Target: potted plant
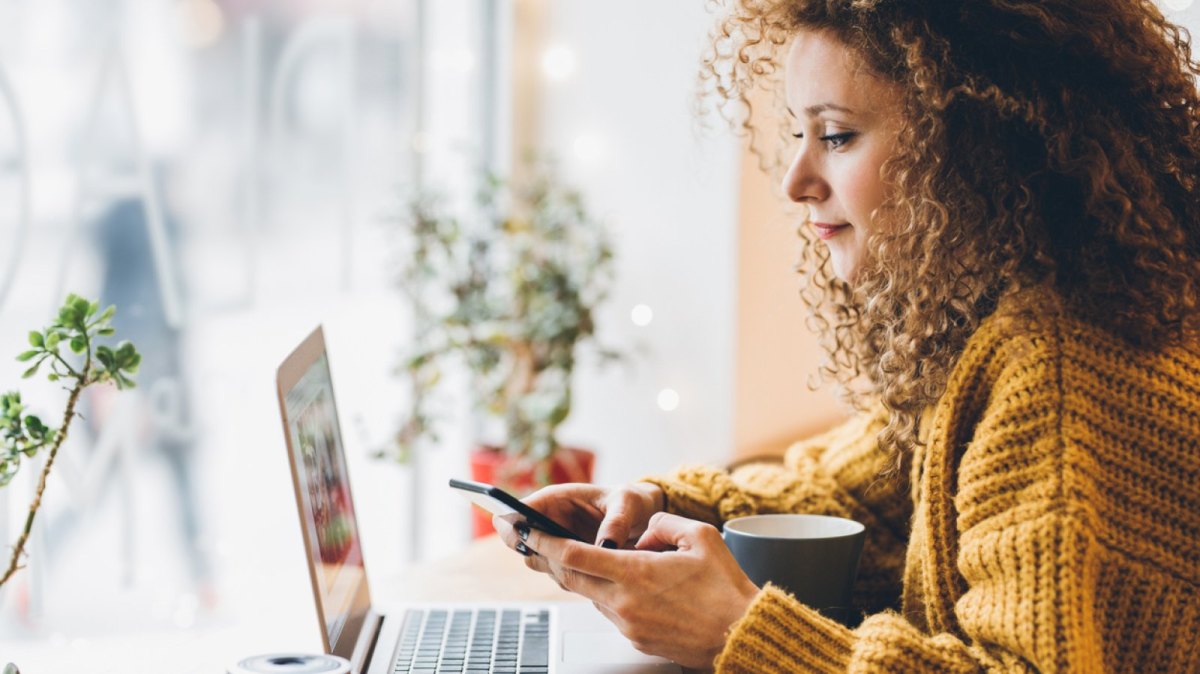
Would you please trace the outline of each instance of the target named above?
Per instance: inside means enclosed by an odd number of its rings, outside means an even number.
[[[553,482],[591,481],[594,454],[586,449],[562,446],[555,432],[571,411],[571,381],[579,346],[592,342],[603,364],[621,355],[596,344],[594,311],[606,299],[613,277],[613,252],[607,229],[585,209],[580,193],[558,182],[551,162],[533,163],[526,179],[514,183],[492,175],[484,176],[475,201],[457,213],[442,199],[427,193],[415,196],[400,221],[401,247],[398,284],[412,304],[419,337],[398,371],[412,382],[412,403],[396,437],[395,450],[402,458],[419,442],[437,438],[430,397],[449,361],[463,362],[470,373],[476,407],[498,422],[503,438],[482,441],[471,457],[473,479],[496,484],[519,495]],[[491,531],[490,518],[476,512],[475,532],[478,536]]]

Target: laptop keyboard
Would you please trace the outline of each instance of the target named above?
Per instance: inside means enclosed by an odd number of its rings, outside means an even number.
[[[411,609],[406,612],[393,668],[395,674],[431,674],[452,673],[475,674],[546,674],[549,667],[549,611],[545,609],[431,609],[427,610]]]

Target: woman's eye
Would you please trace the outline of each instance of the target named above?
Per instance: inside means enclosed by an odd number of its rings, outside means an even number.
[[[819,140],[826,142],[831,149],[837,149],[842,147],[858,134],[854,132],[843,132],[841,133],[824,135],[819,137]],[[804,132],[791,133],[792,138],[800,139],[804,138]]]
[[[842,147],[853,138],[856,134],[852,132],[844,132],[842,133],[825,135],[820,137],[820,140],[827,142],[831,148],[836,149]]]

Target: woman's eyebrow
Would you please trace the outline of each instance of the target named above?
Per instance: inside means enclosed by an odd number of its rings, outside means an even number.
[[[831,110],[851,114],[855,114],[853,110],[830,102],[826,102],[805,108],[804,111],[808,117],[814,117],[824,111]],[[792,117],[796,117],[795,113],[789,105],[786,110]]]

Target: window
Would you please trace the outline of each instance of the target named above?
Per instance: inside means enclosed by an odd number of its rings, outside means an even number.
[[[344,428],[356,459],[367,462],[372,444],[385,443],[402,389],[389,374],[408,331],[388,275],[386,221],[402,191],[421,175],[428,134],[420,134],[423,26],[439,27],[456,11],[458,36],[484,30],[472,2],[231,0],[93,2],[0,2],[0,239],[11,243],[0,251],[0,352],[18,354],[25,331],[46,321],[68,291],[118,305],[117,336],[132,340],[144,355],[135,392],[91,391],[54,468],[25,569],[0,592],[2,633],[80,645],[79,640],[176,629],[216,629],[254,620],[271,602],[294,602],[301,633],[313,618],[310,598],[294,591],[308,588],[273,386],[275,366],[320,321],[339,340],[330,350],[335,370],[377,372],[376,380],[339,382]],[[41,463],[35,461],[0,496],[0,531],[6,544],[15,539]],[[16,363],[0,355],[4,383],[20,388],[31,409],[47,418],[62,407],[61,394],[43,380],[20,380]],[[455,83],[453,107],[477,108],[470,64],[442,81]],[[405,550],[381,537],[375,554],[395,564]]]

